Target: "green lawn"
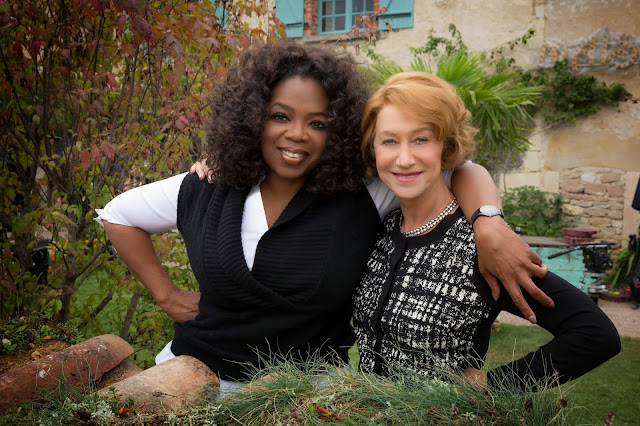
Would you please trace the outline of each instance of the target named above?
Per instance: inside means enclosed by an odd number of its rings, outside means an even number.
[[[600,425],[611,410],[615,416],[614,425],[638,425],[640,421],[640,339],[622,337],[622,352],[608,362],[582,377],[564,385],[570,404],[581,408],[580,424]],[[517,326],[502,323],[499,330],[492,333],[491,344],[487,358],[487,366],[500,365],[531,351],[550,340],[551,335],[541,327]]]

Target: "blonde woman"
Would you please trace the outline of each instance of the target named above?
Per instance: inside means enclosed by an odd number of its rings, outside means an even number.
[[[367,102],[362,121],[362,152],[369,177],[377,177],[393,191],[399,200],[400,208],[387,215],[354,299],[354,322],[362,370],[385,375],[400,366],[429,376],[444,367],[458,371],[486,386],[509,386],[519,389],[532,389],[542,380],[556,378],[555,383],[564,383],[589,371],[619,352],[620,342],[616,329],[603,312],[581,291],[552,273],[533,281],[557,304],[553,311],[528,298],[539,324],[555,336],[550,342],[521,358],[487,373],[481,371],[489,343],[491,325],[501,310],[522,315],[511,299],[504,295],[495,301],[478,267],[473,216],[469,224],[458,206],[457,199],[442,177],[442,169],[454,169],[470,157],[474,149],[474,128],[468,124],[470,115],[453,87],[444,81],[427,73],[409,72],[392,76]]]

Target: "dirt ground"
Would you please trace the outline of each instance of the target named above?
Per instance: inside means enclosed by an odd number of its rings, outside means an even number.
[[[634,304],[630,302],[621,303],[608,301],[600,299],[597,304],[613,322],[621,336],[629,336],[635,338],[640,338],[640,309],[633,309]],[[509,324],[522,325],[531,325],[528,321],[503,311],[498,317],[498,321]]]

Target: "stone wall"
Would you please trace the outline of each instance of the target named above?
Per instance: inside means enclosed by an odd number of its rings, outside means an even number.
[[[575,216],[574,227],[593,229],[598,231],[593,238],[616,242],[621,236],[623,224],[626,176],[627,172],[623,170],[589,166],[583,166],[564,170],[560,175],[560,193],[565,201],[565,208]]]

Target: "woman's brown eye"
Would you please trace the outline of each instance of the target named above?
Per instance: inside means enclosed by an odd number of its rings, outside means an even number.
[[[283,121],[287,120],[287,116],[285,114],[281,113],[275,113],[273,114],[272,114],[271,118],[278,121]]]

